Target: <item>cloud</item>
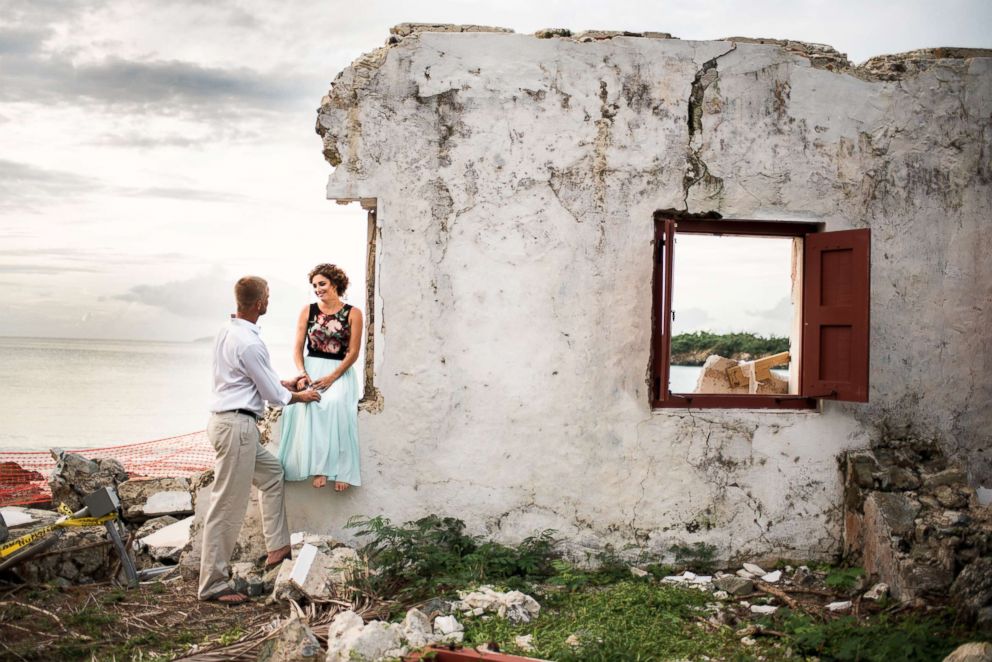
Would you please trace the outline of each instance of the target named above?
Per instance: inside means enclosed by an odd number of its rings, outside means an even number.
[[[791,322],[794,317],[793,306],[790,297],[782,297],[772,308],[761,310],[746,310],[748,315],[761,319],[768,322]]]
[[[311,96],[310,89],[301,78],[282,74],[266,74],[247,68],[216,68],[178,60],[139,60],[110,56],[97,61],[76,63],[65,54],[15,51],[0,52],[0,101],[52,104],[66,103],[79,104],[92,103],[103,104],[122,111],[167,114],[181,112],[218,117],[235,107],[281,110],[300,100]],[[29,42],[25,36],[17,45],[26,46]]]
[[[56,202],[67,195],[76,195],[102,188],[102,184],[97,180],[70,172],[48,169],[25,163],[0,158],[0,209],[31,208],[38,204]]]
[[[224,276],[222,268],[213,268],[208,273],[182,280],[178,280],[156,285],[144,284],[131,287],[127,292],[110,297],[111,299],[142,304],[150,307],[162,309],[180,317],[196,319],[201,318],[216,318],[233,307],[232,283]]]
[[[59,275],[64,273],[75,272],[96,273],[102,270],[92,267],[65,265],[35,264],[0,264],[0,273],[9,274]]]

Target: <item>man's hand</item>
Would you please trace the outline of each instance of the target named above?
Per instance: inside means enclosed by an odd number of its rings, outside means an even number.
[[[291,397],[290,404],[301,402],[307,403],[320,401],[321,397],[318,391],[312,389],[308,389],[292,393]]]
[[[281,380],[280,382],[284,387],[293,392],[300,391],[309,386],[309,377],[305,373],[288,380]]]

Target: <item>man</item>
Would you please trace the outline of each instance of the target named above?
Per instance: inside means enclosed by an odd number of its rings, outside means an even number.
[[[267,282],[261,278],[249,276],[240,279],[235,286],[237,313],[219,333],[214,348],[214,395],[207,432],[217,454],[211,499],[203,527],[203,541],[198,599],[233,604],[247,602],[247,596],[237,592],[228,584],[226,570],[244,520],[252,484],[259,488],[263,530],[267,552],[266,566],[271,568],[290,556],[290,540],[284,504],[283,470],[277,459],[262,447],[256,422],[264,413],[265,401],[282,406],[296,402],[320,401],[320,394],[313,389],[296,391],[298,379],[280,381],[271,367],[268,351],[259,335],[258,318],[267,312],[269,293]]]

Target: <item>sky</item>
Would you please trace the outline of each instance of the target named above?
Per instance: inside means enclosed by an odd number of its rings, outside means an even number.
[[[306,274],[316,262],[337,262],[353,276],[350,301],[362,306],[366,214],[355,206],[339,206],[323,198],[329,172],[314,127],[317,107],[335,75],[360,54],[383,44],[390,26],[403,22],[467,23],[507,27],[524,34],[548,27],[668,32],[683,39],[715,39],[730,36],[785,38],[831,44],[857,63],[875,55],[936,46],[992,47],[992,1],[923,2],[770,1],[622,2],[504,1],[367,2],[94,0],[0,0],[0,336],[103,338],[187,341],[212,335],[231,308],[231,285],[238,276],[252,272],[271,281],[272,301],[266,324],[274,336],[289,338],[296,313],[310,300]]]

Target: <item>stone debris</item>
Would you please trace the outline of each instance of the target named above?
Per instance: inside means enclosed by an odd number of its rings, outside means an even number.
[[[566,639],[564,643],[568,646],[574,648],[581,646],[581,641],[580,637],[576,634],[570,634]]]
[[[326,554],[330,554],[334,549],[344,546],[344,544],[331,536],[311,533],[307,532],[293,532],[290,537],[290,542],[294,556],[297,555],[304,545],[307,544],[314,546],[320,551]]]
[[[751,613],[762,615],[769,615],[774,613],[778,610],[778,606],[768,605],[751,605],[750,608]]]
[[[273,591],[269,601],[288,601],[290,600],[298,602],[304,597],[301,591],[292,583],[291,578],[293,574],[294,564],[294,560],[286,559],[277,568],[273,569],[274,574],[273,587]]]
[[[661,582],[674,584],[691,585],[706,590],[712,587],[713,576],[697,575],[689,571],[685,571],[680,575],[672,575],[662,578]]]
[[[745,595],[754,592],[754,585],[751,580],[732,575],[725,575],[714,579],[714,586],[730,595]]]
[[[415,608],[413,608],[408,611],[401,624],[402,634],[403,638],[411,649],[419,649],[436,642],[429,617],[423,612]]]
[[[979,504],[975,491],[967,483],[966,472],[951,463],[935,441],[907,438],[885,440],[869,450],[850,452],[845,457],[844,492],[844,545],[846,555],[856,558],[860,555],[865,572],[886,584],[895,599],[905,601],[932,595],[949,595],[972,618],[992,618],[992,580],[982,581],[992,575],[992,510]]]
[[[134,535],[135,540],[132,546],[137,555],[146,555],[154,561],[174,565],[178,563],[181,553],[189,538],[189,532],[192,521],[192,517],[179,520],[171,516],[164,516],[146,521]],[[142,567],[147,567],[152,564],[141,563]]]
[[[464,637],[464,628],[462,624],[453,616],[440,616],[435,618],[433,626],[434,635],[438,643],[457,644],[462,642]]]
[[[402,643],[402,629],[399,625],[380,621],[371,621],[366,625],[362,618],[353,611],[347,611],[337,614],[327,630],[328,649],[325,662],[371,662],[391,658],[399,658],[409,651]]]
[[[52,454],[57,464],[48,478],[48,483],[51,490],[53,504],[64,503],[74,512],[83,507],[83,497],[103,487],[116,487],[128,479],[128,475],[121,463],[113,458],[99,458],[90,460],[80,455],[53,448]]]
[[[189,479],[183,478],[154,478],[152,479],[130,480],[121,483],[117,489],[123,511],[124,518],[130,521],[139,521],[164,515],[175,515],[188,516],[193,514],[193,501]]]
[[[234,589],[251,597],[257,597],[272,592],[274,585],[274,579],[255,563],[240,562],[230,565],[230,582]]]
[[[629,569],[633,577],[638,578],[642,578],[647,577],[650,573],[640,568],[632,566]]]
[[[530,652],[534,650],[533,639],[533,634],[529,634],[527,635],[517,635],[514,639],[514,644],[524,652]]]
[[[756,577],[760,577],[768,574],[761,567],[751,563],[743,563],[742,569]]]
[[[311,628],[295,614],[281,627],[277,636],[265,642],[257,658],[258,662],[301,662],[320,659],[324,656],[323,648]]]
[[[57,519],[57,514],[50,511],[11,506],[0,509],[0,516],[2,516],[8,528],[12,529],[34,523],[40,525],[44,525]]]
[[[866,600],[878,601],[889,595],[889,588],[887,584],[880,582],[871,587],[863,596]]]
[[[303,594],[313,601],[334,599],[346,584],[351,570],[359,561],[356,551],[346,547],[336,548],[329,554],[320,551],[316,546],[306,543],[301,548],[293,567],[290,582]]]
[[[992,662],[992,643],[986,642],[969,642],[958,647],[954,651],[944,658],[943,662]]]
[[[832,612],[838,612],[847,611],[851,609],[853,605],[851,601],[846,600],[844,601],[838,601],[832,602],[826,605],[827,609]]]
[[[778,570],[766,574],[761,577],[761,580],[770,583],[776,583],[780,580],[782,575],[782,571]]]
[[[459,593],[459,600],[452,604],[453,609],[462,613],[467,616],[480,616],[486,613],[491,613],[501,618],[505,618],[514,624],[526,623],[539,615],[541,606],[534,598],[519,591],[500,592],[493,589],[489,586],[481,586],[475,591]],[[434,626],[437,627],[437,619]]]

